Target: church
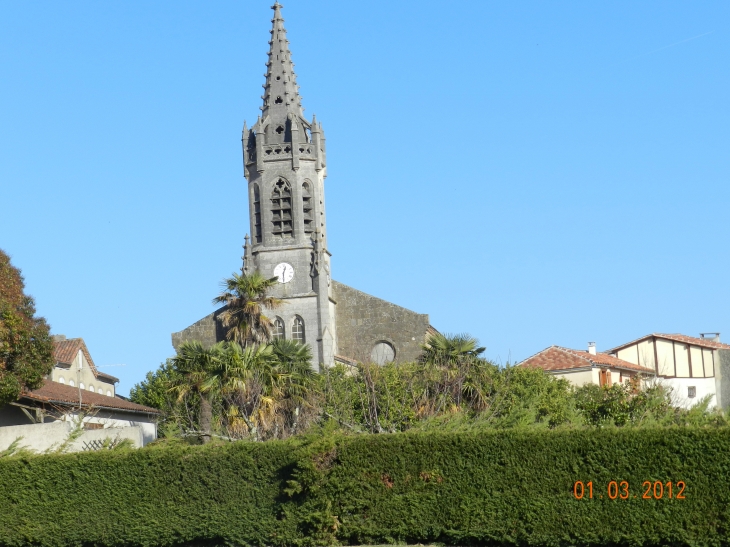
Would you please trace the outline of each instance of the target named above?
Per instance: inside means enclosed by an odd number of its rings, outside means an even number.
[[[331,276],[331,254],[328,250],[324,184],[327,176],[326,141],[322,124],[313,116],[311,121],[305,118],[281,11],[282,6],[278,2],[272,7],[274,11],[261,114],[250,129],[244,122],[242,138],[244,176],[248,182],[250,236],[245,236],[242,273],[248,274],[257,271],[266,277],[278,277],[278,283],[271,292],[271,296],[281,299],[285,305],[267,314],[274,323],[273,337],[297,340],[312,346],[313,367],[328,367],[340,363],[372,362],[378,364],[414,361],[427,337],[435,332],[426,314],[420,314],[367,294],[333,280]],[[223,307],[172,336],[175,350],[185,341],[198,340],[207,346],[225,339],[225,331],[219,319]]]

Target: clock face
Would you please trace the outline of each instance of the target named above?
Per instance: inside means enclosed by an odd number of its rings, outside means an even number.
[[[288,283],[293,278],[294,274],[294,269],[290,264],[286,263],[279,263],[274,269],[274,276],[277,277],[280,283]]]

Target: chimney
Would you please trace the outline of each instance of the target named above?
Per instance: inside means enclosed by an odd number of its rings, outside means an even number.
[[[720,342],[720,335],[719,331],[714,333],[700,333],[700,337],[703,339],[706,339],[710,341],[716,342]]]
[[[66,340],[66,336],[62,334],[55,334],[57,335],[52,335],[51,337],[54,342],[61,342]]]
[[[596,343],[594,342],[589,342],[588,345],[588,353],[592,355],[596,355]]]

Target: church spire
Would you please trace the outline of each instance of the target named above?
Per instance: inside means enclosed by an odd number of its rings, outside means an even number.
[[[291,54],[281,13],[282,5],[277,2],[272,7],[274,14],[271,33],[270,48],[268,56],[265,89],[263,99],[262,116],[265,120],[269,116],[273,122],[282,122],[292,115],[303,118],[303,110],[294,71],[294,64],[291,59]]]

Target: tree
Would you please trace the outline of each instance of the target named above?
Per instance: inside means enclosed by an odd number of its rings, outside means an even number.
[[[312,354],[311,347],[293,340],[277,339],[271,343],[273,355],[278,365],[279,372],[282,377],[281,393],[279,403],[283,429],[290,435],[296,434],[300,426],[303,410],[312,409],[311,399],[315,396],[318,374],[311,368]]]
[[[448,335],[438,333],[431,336],[427,339],[426,343],[422,345],[422,353],[419,361],[430,364],[441,365],[452,363],[457,363],[464,360],[469,360],[479,356],[485,351],[486,347],[478,347],[478,341],[464,334]]]
[[[11,265],[9,256],[0,249],[0,405],[17,400],[23,389],[35,389],[42,385],[44,377],[50,373],[53,367],[53,345],[50,335],[50,328],[44,318],[35,316],[35,302],[31,296],[24,294],[24,282],[20,270]]]
[[[178,395],[178,401],[182,401],[188,393],[193,392],[200,396],[200,405],[199,426],[204,444],[209,441],[212,433],[213,415],[213,399],[217,391],[218,384],[215,378],[217,369],[221,367],[221,358],[225,349],[225,343],[221,342],[209,348],[205,348],[199,341],[186,341],[180,347],[176,356],[171,361],[175,371],[171,378],[172,382],[170,390]]]
[[[224,279],[222,283],[224,291],[212,301],[218,304],[223,304],[227,306],[220,316],[224,327],[228,329],[226,335],[228,340],[232,340],[244,347],[251,344],[257,344],[268,343],[271,339],[272,321],[263,314],[264,308],[272,310],[281,306],[283,301],[268,295],[269,290],[278,282],[278,278],[266,278],[258,272],[250,274],[232,274],[231,278]]]

